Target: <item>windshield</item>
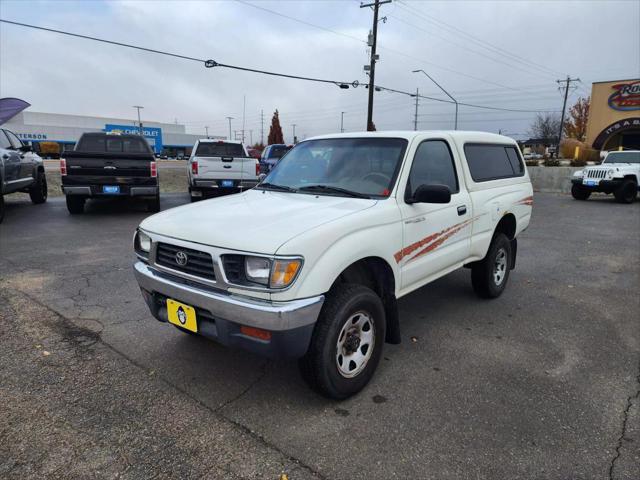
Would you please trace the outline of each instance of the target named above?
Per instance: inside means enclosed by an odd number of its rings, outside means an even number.
[[[290,147],[284,145],[280,146],[272,146],[269,150],[268,157],[266,158],[273,159],[278,159],[282,157],[291,147]]]
[[[392,189],[402,159],[407,145],[407,140],[398,138],[337,138],[333,139],[311,140],[298,144],[280,161],[264,182],[297,190],[319,185],[353,192],[372,197],[387,197]],[[315,194],[346,195],[346,193],[328,189],[308,191]]]
[[[199,143],[195,156],[208,156],[212,157],[214,156],[237,157],[244,157],[245,155],[244,149],[242,145],[238,143],[230,143],[220,142],[212,143],[206,142],[208,143]]]
[[[616,163],[627,163],[640,164],[640,151],[628,151],[626,152],[613,152],[609,153],[603,163],[607,164]]]

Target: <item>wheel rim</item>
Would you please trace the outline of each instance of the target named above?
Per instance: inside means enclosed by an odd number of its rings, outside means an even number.
[[[375,343],[375,325],[371,316],[368,312],[360,311],[351,316],[345,323],[342,328],[338,337],[336,353],[336,364],[339,374],[346,378],[353,378],[362,372],[368,363],[372,355]]]
[[[493,278],[495,285],[499,286],[503,283],[506,276],[507,268],[507,253],[504,248],[500,248],[497,253],[495,259],[493,273]]]

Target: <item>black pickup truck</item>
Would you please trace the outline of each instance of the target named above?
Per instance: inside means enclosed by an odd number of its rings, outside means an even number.
[[[101,197],[141,197],[146,200],[149,211],[156,212],[160,210],[160,199],[157,166],[153,152],[144,138],[138,135],[124,134],[99,133],[86,133],[82,135],[73,151],[65,152],[64,158],[60,160],[60,166],[63,191],[66,197],[67,208],[71,214],[79,214],[83,212],[86,199]]]

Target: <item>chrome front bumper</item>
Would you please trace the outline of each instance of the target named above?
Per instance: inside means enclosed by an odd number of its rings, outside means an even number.
[[[160,294],[164,296],[207,311],[213,318],[233,323],[238,325],[249,326],[272,331],[280,331],[291,330],[312,325],[316,322],[324,301],[324,295],[285,302],[275,302],[238,296],[204,286],[194,286],[193,282],[188,283],[183,279],[158,270],[141,261],[137,261],[134,265],[134,271],[136,279],[141,288],[150,294]]]

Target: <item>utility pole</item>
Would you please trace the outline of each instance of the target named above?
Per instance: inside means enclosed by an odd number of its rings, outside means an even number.
[[[252,130],[249,130],[250,136],[250,145],[253,145],[252,134]]]
[[[564,83],[564,98],[559,131],[558,137],[558,141],[556,149],[556,158],[560,158],[560,145],[562,137],[566,107],[568,97],[568,93],[571,83],[580,81],[580,79],[578,78],[573,79],[567,76],[566,80],[557,80],[556,83],[560,84]]]
[[[455,125],[454,130],[457,130],[458,120],[458,103],[456,99],[450,94],[439,84],[431,77],[428,73],[421,69],[417,70],[413,70],[412,73],[422,73],[426,76],[455,103]]]
[[[415,105],[414,124],[414,131],[417,131],[418,117],[419,96],[419,91],[417,87],[415,97],[416,97],[415,101]]]
[[[375,68],[377,57],[376,53],[377,39],[378,14],[380,5],[391,3],[391,0],[375,0],[373,3],[361,4],[359,8],[373,7],[374,12],[372,33],[371,50],[369,72],[368,101],[367,124],[367,131],[373,131],[374,129],[372,114],[373,114],[373,101],[375,85],[374,81],[375,79]]]
[[[235,117],[231,117],[229,116],[225,118],[228,120],[229,124],[229,140],[232,140],[231,131],[232,133],[231,126],[231,120]]]
[[[261,144],[264,145],[264,113],[262,109],[261,112]]]
[[[243,109],[242,128],[242,142],[244,145],[245,141],[245,122],[246,102],[246,95],[243,95]]]
[[[143,133],[143,126],[141,121],[140,110],[144,108],[143,106],[134,106],[132,107],[137,109],[138,125],[139,129],[139,133],[142,137]]]
[[[293,142],[291,143],[295,144],[296,142],[295,128],[297,124],[292,124],[293,130]]]
[[[341,125],[340,129],[341,133],[344,133],[344,115],[345,111],[341,112]]]
[[[205,126],[206,137],[208,140],[209,136],[208,131],[209,127],[210,126]]]

